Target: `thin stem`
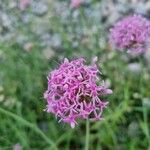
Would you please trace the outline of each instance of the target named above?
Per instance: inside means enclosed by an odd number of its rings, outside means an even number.
[[[90,125],[88,118],[86,121],[86,133],[85,146],[85,150],[89,150],[89,142],[90,134],[90,130],[89,125],[90,127],[89,123]]]

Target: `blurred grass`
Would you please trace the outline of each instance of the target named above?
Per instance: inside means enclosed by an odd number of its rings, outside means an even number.
[[[50,21],[53,33],[58,33],[62,40],[62,52],[58,51],[53,59],[48,60],[43,57],[41,44],[33,38],[35,46],[31,51],[25,51],[17,43],[0,43],[0,98],[1,96],[0,105],[0,149],[5,150],[10,150],[18,142],[24,150],[37,149],[52,150],[56,148],[63,150],[79,150],[85,148],[85,121],[79,121],[79,125],[75,129],[71,129],[69,126],[62,123],[58,123],[52,114],[48,114],[43,111],[45,107],[46,103],[43,98],[43,93],[47,87],[46,77],[49,71],[57,66],[61,62],[60,58],[68,57],[71,59],[80,56],[85,56],[89,63],[96,54],[99,59],[98,63],[103,74],[102,79],[106,79],[110,81],[111,87],[114,92],[108,99],[110,104],[103,114],[105,120],[98,122],[90,122],[90,150],[103,150],[107,149],[114,150],[141,150],[150,149],[150,107],[144,104],[144,99],[145,97],[150,99],[150,79],[144,79],[144,68],[141,73],[137,74],[130,72],[127,68],[128,63],[121,58],[125,54],[109,51],[107,47],[102,47],[98,44],[98,40],[106,34],[99,22],[88,20],[84,14],[84,10],[80,9],[81,13],[78,22],[73,22],[71,15],[66,25],[63,25],[58,16],[54,16]],[[77,28],[80,28],[83,35],[84,35],[82,39],[78,38]],[[72,46],[73,39],[78,39],[79,43],[77,47]],[[98,27],[96,33],[90,32],[91,29],[94,25]],[[146,66],[144,60],[141,60],[142,66]],[[71,33],[75,37],[69,38]]]

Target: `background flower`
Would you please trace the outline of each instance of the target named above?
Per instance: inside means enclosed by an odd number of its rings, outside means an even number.
[[[120,21],[116,23],[112,29],[110,31],[110,42],[115,45],[118,50],[127,50],[127,51],[132,53],[137,54],[143,53],[146,49],[147,44],[150,40],[150,21],[143,17],[139,15],[132,15],[134,16],[129,16]]]
[[[30,0],[20,0],[19,7],[21,10],[25,10],[29,5],[30,4]]]
[[[69,5],[73,8],[76,8],[80,6],[84,1],[85,0],[71,0],[71,4]]]

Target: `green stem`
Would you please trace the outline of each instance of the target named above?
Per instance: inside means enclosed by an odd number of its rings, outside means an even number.
[[[34,131],[41,136],[42,139],[43,137],[43,141],[44,139],[46,143],[47,141],[47,144],[53,145],[51,146],[56,150],[58,150],[57,146],[55,144],[52,140],[49,140],[51,139],[47,137],[37,126],[32,123],[31,123],[19,116],[15,114],[0,107],[0,113],[4,114],[14,119],[24,125],[28,127]]]
[[[85,146],[85,150],[89,150],[89,142],[90,132],[89,123],[90,125],[88,118],[86,121],[86,133]]]

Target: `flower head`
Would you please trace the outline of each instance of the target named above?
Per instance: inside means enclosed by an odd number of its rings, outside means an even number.
[[[71,8],[76,8],[80,6],[83,2],[83,0],[71,0],[71,5],[70,3]]]
[[[29,5],[30,4],[30,0],[20,0],[19,7],[21,10],[25,10]]]
[[[21,150],[22,149],[20,144],[18,143],[14,145],[13,150]]]
[[[103,117],[101,115],[102,113],[104,108],[107,106],[108,102],[106,102],[102,101],[101,96],[109,94],[113,93],[112,92],[111,90],[106,88],[105,85],[100,85],[96,84],[101,81],[100,80],[98,75],[99,71],[96,64],[95,63],[96,59],[94,60],[92,65],[90,66],[85,65],[85,59],[81,58],[69,62],[68,58],[63,61],[65,62],[61,64],[59,68],[51,72],[48,77],[48,88],[46,92],[44,93],[44,97],[47,101],[47,112],[50,112],[56,115],[56,117],[60,118],[60,121],[62,121],[70,124],[73,129],[77,123],[77,119],[84,119],[99,120]]]
[[[138,54],[143,53],[146,49],[147,44],[150,40],[150,21],[143,17],[139,15],[132,15],[134,16],[129,16],[120,21],[114,25],[114,26],[110,31],[110,42],[115,45],[118,49],[122,50],[126,50],[125,49],[134,54]]]

